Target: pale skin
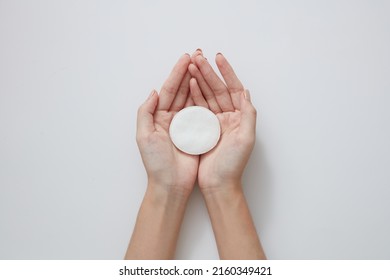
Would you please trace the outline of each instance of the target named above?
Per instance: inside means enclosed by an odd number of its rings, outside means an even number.
[[[180,58],[158,95],[154,90],[139,110],[137,121],[137,142],[148,177],[148,184],[144,198],[140,208],[135,227],[124,259],[173,259],[181,224],[189,197],[197,180],[206,203],[216,240],[220,259],[265,259],[265,255],[258,237],[242,188],[242,175],[255,143],[256,111],[251,102],[249,92],[245,90],[228,62],[223,55],[217,53],[216,62],[224,80],[220,79],[203,56],[202,51],[198,49],[191,57],[186,54]],[[209,152],[200,156],[188,155],[178,150],[170,140],[168,132],[169,125],[175,113],[186,107],[195,105],[205,107],[216,113],[221,125],[221,137],[217,146]]]

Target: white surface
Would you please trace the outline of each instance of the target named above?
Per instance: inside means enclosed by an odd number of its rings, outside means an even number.
[[[188,154],[199,155],[208,152],[216,146],[220,137],[220,124],[218,118],[212,111],[200,106],[192,106],[183,109],[176,113],[170,124],[169,131],[170,137],[175,146],[180,150]]]
[[[390,145],[390,34],[390,1],[328,1],[120,1],[10,1],[1,0],[0,8],[0,259],[119,259],[123,257],[145,188],[145,174],[135,141],[136,110],[154,86],[159,89],[180,54],[202,47],[209,61],[219,50],[226,55],[244,84],[251,92],[253,102],[259,110],[258,139],[245,175],[245,189],[250,207],[268,257],[274,259],[390,259],[390,253]],[[189,202],[178,246],[177,259],[211,259],[218,257],[206,209],[197,189]]]

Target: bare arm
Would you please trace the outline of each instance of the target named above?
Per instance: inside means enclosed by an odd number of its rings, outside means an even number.
[[[240,186],[232,186],[235,190],[218,193],[205,193],[204,196],[211,221],[217,244],[218,251],[221,259],[265,259],[266,257],[261,245],[245,198]]]
[[[186,194],[171,193],[161,190],[166,189],[165,186],[157,186],[149,185],[138,214],[137,220],[129,246],[126,254],[125,259],[173,259],[177,241],[188,198]]]

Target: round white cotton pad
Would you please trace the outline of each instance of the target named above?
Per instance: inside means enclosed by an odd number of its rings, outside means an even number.
[[[206,108],[199,106],[191,106],[183,109],[177,113],[172,120],[170,125],[169,132],[172,141],[178,149],[188,154],[197,155],[205,153],[214,148],[218,142],[220,137],[220,126],[219,121],[215,114]]]

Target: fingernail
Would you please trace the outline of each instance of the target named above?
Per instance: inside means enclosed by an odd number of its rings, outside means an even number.
[[[186,53],[184,55],[190,56],[190,54]]]
[[[223,56],[221,52],[218,52],[217,55],[222,55]]]
[[[244,92],[244,96],[246,100],[251,101],[251,98],[249,90],[246,89]]]
[[[148,98],[149,99],[153,97],[156,92],[157,91],[153,89]]]
[[[198,51],[202,53],[203,53],[202,50],[203,49],[197,48],[196,51]]]

